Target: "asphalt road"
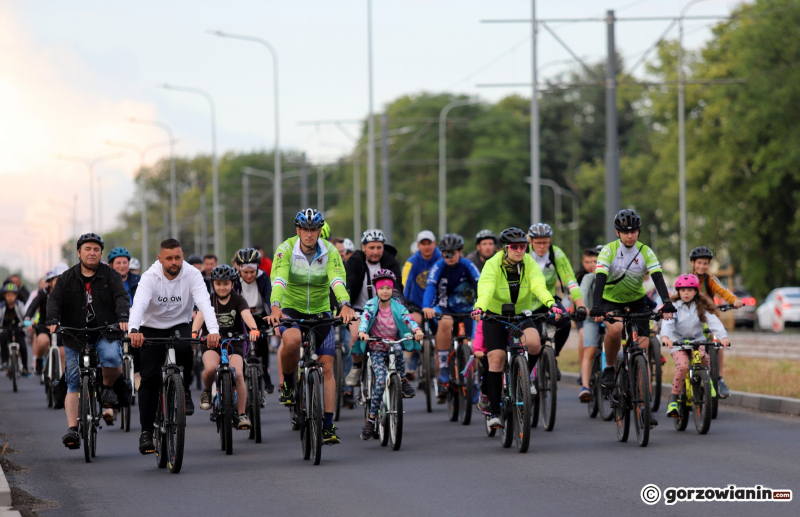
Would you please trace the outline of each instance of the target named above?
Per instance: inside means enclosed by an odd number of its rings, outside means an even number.
[[[629,443],[617,443],[612,423],[589,419],[584,406],[577,401],[577,385],[560,384],[557,424],[553,433],[534,428],[530,452],[522,454],[501,447],[499,437],[486,438],[480,419],[469,426],[447,422],[443,406],[435,406],[433,414],[426,414],[422,396],[407,401],[402,449],[397,452],[359,439],[363,410],[344,410],[339,426],[342,445],[324,447],[321,466],[302,460],[299,433],[290,430],[288,413],[272,394],[263,415],[264,443],[255,445],[242,430],[234,435],[234,455],[224,456],[214,426],[200,409],[189,420],[183,471],[176,475],[156,468],[154,456],[140,456],[137,449],[138,422],[130,434],[118,428],[103,428],[99,434],[97,459],[86,465],[81,450],[69,451],[59,441],[66,429],[64,412],[47,409],[44,393],[36,379],[23,379],[19,393],[12,393],[10,382],[0,377],[0,430],[14,451],[4,457],[29,470],[8,473],[10,484],[38,498],[58,502],[59,507],[38,513],[46,516],[237,515],[460,515],[640,515],[644,512],[660,515],[752,515],[762,511],[774,515],[799,515],[800,503],[691,503],[644,505],[639,492],[651,482],[661,487],[692,487],[761,486],[793,490],[795,499],[800,495],[800,418],[721,408],[708,436],[697,435],[691,422],[686,432],[678,433],[662,413],[648,447],[639,449],[633,436]]]

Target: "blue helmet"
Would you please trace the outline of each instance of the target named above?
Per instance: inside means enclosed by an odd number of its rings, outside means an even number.
[[[313,208],[307,208],[297,213],[295,219],[295,226],[302,228],[318,229],[323,227],[325,223],[322,213]]]
[[[113,263],[114,259],[121,257],[126,257],[130,262],[131,256],[128,250],[124,248],[120,247],[114,247],[108,254],[107,259],[109,263]]]

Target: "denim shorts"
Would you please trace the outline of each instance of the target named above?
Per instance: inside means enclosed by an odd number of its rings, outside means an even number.
[[[109,341],[102,336],[95,346],[97,353],[100,367],[111,368],[120,368],[122,365],[122,349],[120,341]],[[80,378],[79,362],[81,354],[80,351],[65,347],[66,369],[65,375],[68,389],[67,393],[75,393],[79,391]]]

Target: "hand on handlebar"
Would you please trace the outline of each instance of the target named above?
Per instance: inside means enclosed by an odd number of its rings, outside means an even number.
[[[725,339],[720,340],[720,342],[725,348],[729,348],[731,345],[730,340],[727,338],[723,338]]]
[[[581,306],[576,308],[576,320],[581,322],[585,320],[587,316],[587,310],[585,306]]]
[[[482,351],[474,351],[474,355],[476,359],[480,359],[484,357],[485,353]]]
[[[256,341],[260,338],[261,334],[259,330],[257,329],[251,329],[249,333],[249,337],[251,342],[255,342]]]
[[[482,309],[478,307],[477,307],[471,312],[471,316],[474,321],[480,321],[483,313]]]
[[[604,318],[604,314],[601,308],[597,306],[595,306],[590,309],[589,316],[597,323],[602,323]]]
[[[734,302],[733,305],[735,308],[739,308],[743,306],[744,304],[742,300],[737,298]]]
[[[48,329],[50,333],[51,334],[55,333],[57,328],[57,325],[50,325],[49,324]]]
[[[673,342],[670,338],[666,337],[662,337],[662,343],[670,349],[673,347]]]
[[[423,339],[424,335],[423,331],[419,328],[417,328],[414,335],[414,339],[417,341],[421,341]]]
[[[359,332],[358,337],[358,339],[365,342],[368,341],[369,337],[369,336],[367,333],[363,332]]]
[[[554,305],[550,307],[550,314],[552,314],[553,315],[555,320],[558,321],[563,313],[564,311],[558,307]]]
[[[429,307],[427,307],[422,309],[423,311],[423,315],[425,318],[430,320],[435,318],[436,317],[436,313],[434,309]]]
[[[660,312],[661,312],[665,320],[671,320],[677,311],[672,302],[668,300],[663,305]]]
[[[127,332],[128,330],[128,322],[119,322],[118,325],[120,330],[124,332]]]
[[[271,310],[271,314],[266,318],[272,326],[277,328],[280,324],[281,319],[287,317],[283,313],[280,307],[276,306],[272,306]]]
[[[144,337],[142,333],[133,333],[128,335],[131,341],[131,346],[134,348],[138,348],[142,346],[144,342]]]
[[[345,306],[341,308],[339,315],[342,318],[343,324],[347,325],[356,318],[355,312],[350,306]]]
[[[206,336],[206,344],[208,348],[216,348],[220,347],[221,337],[219,333],[211,334]]]

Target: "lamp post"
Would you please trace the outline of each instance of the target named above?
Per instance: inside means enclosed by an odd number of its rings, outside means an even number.
[[[220,217],[219,194],[219,185],[217,155],[216,146],[216,117],[215,104],[212,96],[207,92],[199,88],[171,85],[167,83],[155,86],[167,90],[198,94],[204,97],[208,102],[210,107],[211,121],[212,153],[212,182],[214,243],[215,253],[222,255],[223,248],[222,243],[222,231]]]
[[[57,159],[65,161],[70,161],[80,163],[86,166],[89,172],[90,196],[90,210],[92,231],[95,231],[96,226],[94,191],[94,166],[99,163],[121,157],[124,153],[119,152],[98,157],[92,159],[67,155],[58,154]]]
[[[446,203],[447,199],[446,190],[446,176],[447,172],[446,159],[446,119],[449,111],[456,107],[477,103],[477,100],[466,99],[453,101],[449,103],[441,110],[439,120],[439,232],[440,238],[445,235],[446,223]]]
[[[251,36],[227,33],[219,31],[207,31],[214,35],[225,38],[236,39],[258,43],[266,47],[269,51],[272,57],[273,65],[274,87],[274,129],[275,133],[274,156],[274,195],[275,216],[273,222],[273,244],[275,250],[283,241],[283,234],[282,181],[281,157],[279,141],[279,94],[278,71],[278,57],[275,49],[269,42],[262,38]]]
[[[249,198],[250,184],[249,177],[252,176],[262,177],[271,181],[273,185],[273,192],[277,187],[277,175],[269,171],[264,171],[245,166],[242,170],[243,220],[243,246],[247,247],[252,245],[251,240],[250,213],[250,203]],[[302,170],[287,173],[282,175],[282,179],[287,179],[300,176],[305,172]],[[277,207],[273,205],[273,218],[277,217]],[[282,241],[277,244],[282,244]]]
[[[369,228],[376,228],[377,224],[376,201],[376,177],[375,136],[374,119],[373,68],[372,22],[371,0],[367,0],[368,44],[368,87],[369,91],[368,96],[369,100],[368,131],[367,164],[367,224]]]

